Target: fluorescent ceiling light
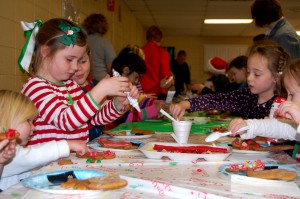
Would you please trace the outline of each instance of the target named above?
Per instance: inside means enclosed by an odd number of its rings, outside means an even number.
[[[206,24],[245,24],[252,23],[253,20],[251,19],[205,19],[204,22]]]

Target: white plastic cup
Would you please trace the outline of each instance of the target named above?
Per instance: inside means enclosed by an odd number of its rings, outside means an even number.
[[[188,139],[189,137],[192,124],[192,121],[180,121],[174,122],[174,121],[172,122],[173,130],[176,136],[181,144],[186,144],[188,143]]]

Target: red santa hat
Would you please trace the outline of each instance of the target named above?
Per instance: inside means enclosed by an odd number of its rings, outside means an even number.
[[[208,60],[208,64],[209,68],[208,66],[209,71],[215,74],[225,74],[226,70],[228,66],[228,62],[227,62],[219,57],[215,57]]]

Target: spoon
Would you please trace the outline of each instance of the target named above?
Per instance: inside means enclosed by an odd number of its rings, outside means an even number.
[[[160,109],[160,113],[161,113],[167,117],[171,120],[175,122],[179,122],[178,121],[165,111],[162,109]]]
[[[210,135],[206,137],[205,141],[208,142],[212,142],[220,138],[220,137],[227,136],[233,133],[229,131],[229,132],[224,133],[216,132],[211,133]],[[247,130],[249,130],[249,128],[250,127],[246,126],[241,128],[237,131],[237,133],[240,132]]]
[[[177,137],[173,132],[171,135],[174,139],[179,145],[180,146],[182,146],[182,142],[181,144],[179,140]]]

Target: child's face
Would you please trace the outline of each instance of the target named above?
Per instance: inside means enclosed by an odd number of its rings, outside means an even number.
[[[272,92],[273,94],[275,87],[276,83],[276,79],[275,78],[271,72],[268,67],[268,61],[265,57],[258,54],[253,54],[248,58],[247,67],[247,78],[248,86],[253,94],[261,94],[268,93]]]
[[[45,58],[42,65],[42,68],[41,75],[38,71],[38,75],[40,75],[44,78],[50,81],[57,83],[61,83],[62,81],[70,79],[75,73],[79,68],[86,52],[86,50],[87,46],[82,47],[75,45],[76,46],[71,45],[67,46],[63,49],[57,51],[52,58]]]
[[[287,74],[284,78],[284,84],[288,94],[288,96],[287,100],[290,101],[296,102],[300,102],[300,87],[295,80],[291,75]]]
[[[17,124],[14,128],[16,130],[20,133],[20,134],[19,138],[20,142],[19,144],[23,146],[25,146],[30,139],[34,129],[33,120],[26,120],[28,121],[21,122]]]
[[[86,52],[83,58],[80,62],[78,69],[78,71],[70,78],[73,80],[77,82],[80,86],[84,86],[84,82],[85,83],[90,71],[90,62],[89,57],[87,53]]]
[[[231,80],[234,82],[238,83],[238,84],[242,83],[246,81],[246,70],[245,68],[239,69],[238,69],[234,67],[232,67],[228,72],[230,75]]]
[[[140,75],[136,72],[133,72],[128,75],[127,76],[127,77],[132,84],[134,85],[138,84],[140,79]]]

